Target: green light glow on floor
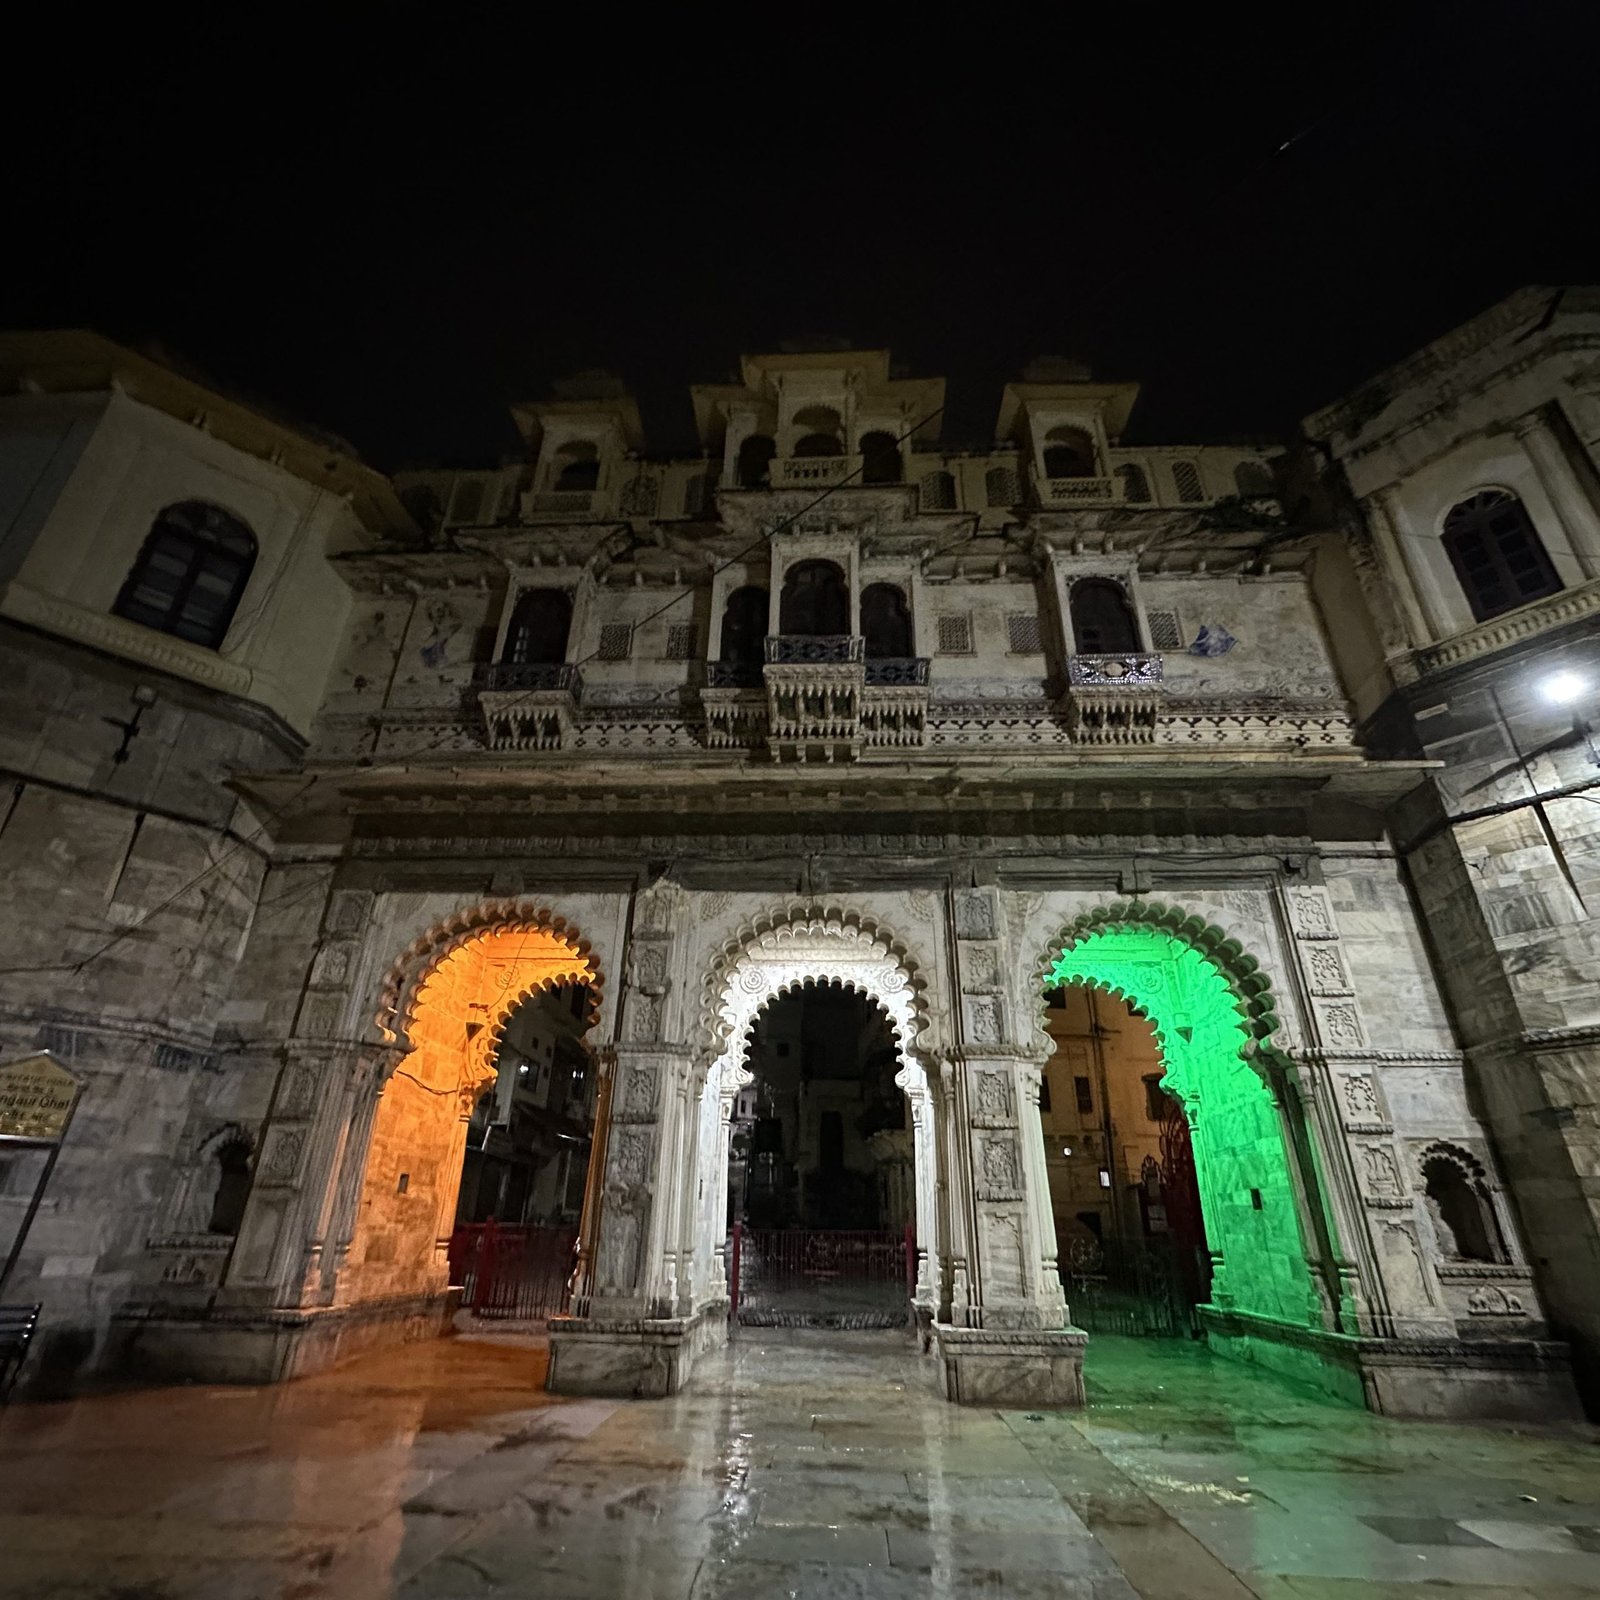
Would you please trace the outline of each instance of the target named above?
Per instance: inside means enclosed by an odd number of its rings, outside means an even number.
[[[1159,927],[1113,927],[1089,935],[1063,954],[1050,975],[1048,987],[1077,983],[1098,986],[1124,998],[1153,1023],[1166,1069],[1162,1085],[1181,1102],[1189,1119],[1207,1240],[1216,1262],[1211,1299],[1216,1306],[1307,1327],[1321,1327],[1319,1304],[1301,1245],[1294,1192],[1278,1110],[1263,1079],[1239,1054],[1251,1038],[1235,996],[1223,974],[1197,949]]]

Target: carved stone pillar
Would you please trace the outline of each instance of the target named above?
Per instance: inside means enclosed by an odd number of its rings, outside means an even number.
[[[323,1297],[322,1257],[336,1211],[336,1181],[350,1143],[350,1128],[354,1106],[390,1056],[383,1048],[357,1042],[296,1040],[285,1046],[284,1063],[262,1142],[250,1199],[220,1301],[237,1306],[288,1308],[317,1304]]]
[[[1515,433],[1534,466],[1539,479],[1565,531],[1572,552],[1586,579],[1600,575],[1600,515],[1584,482],[1580,479],[1549,416],[1542,409],[1522,417],[1515,426]]]
[[[1342,1275],[1354,1265],[1366,1281],[1366,1291],[1346,1285],[1357,1311],[1379,1335],[1431,1337],[1450,1331],[1437,1283],[1422,1240],[1419,1201],[1405,1172],[1370,1064],[1375,1057],[1349,972],[1328,890],[1315,884],[1280,887],[1282,914],[1304,999],[1307,1032],[1306,1067],[1298,1076],[1303,1098],[1309,1101],[1333,1223],[1339,1237]]]

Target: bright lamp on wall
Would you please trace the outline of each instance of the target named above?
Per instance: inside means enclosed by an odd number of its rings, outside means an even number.
[[[1540,684],[1540,692],[1547,701],[1559,705],[1569,705],[1576,701],[1588,686],[1586,681],[1579,673],[1569,670],[1561,670],[1548,675]]]

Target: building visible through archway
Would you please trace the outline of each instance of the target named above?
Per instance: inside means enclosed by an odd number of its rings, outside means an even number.
[[[836,983],[809,984],[769,1002],[752,1023],[746,1066],[753,1079],[737,1095],[730,1120],[728,1216],[733,1238],[741,1322],[826,1325],[906,1322],[914,1283],[916,1197],[913,1136],[907,1097],[895,1080],[902,1062],[887,1012],[866,996]]]
[[[1071,940],[1046,975],[1047,990],[1094,988],[1088,1042],[1102,1051],[1113,1032],[1139,1083],[1172,1099],[1175,1109],[1151,1098],[1143,1121],[1152,1128],[1161,1110],[1159,1153],[1115,1137],[1117,1107],[1128,1103],[1128,1087],[1106,1089],[1112,1136],[1099,1135],[1105,1186],[1127,1197],[1116,1213],[1117,1244],[1103,1253],[1109,1260],[1122,1250],[1134,1263],[1114,1286],[1129,1313],[1165,1300],[1179,1312],[1171,1321],[1287,1369],[1320,1383],[1328,1376],[1299,1336],[1325,1326],[1325,1300],[1335,1320],[1348,1314],[1332,1285],[1313,1276],[1312,1259],[1328,1264],[1337,1249],[1315,1166],[1295,1154],[1309,1144],[1295,1104],[1251,1029],[1260,1020],[1229,976],[1199,947],[1155,922],[1104,925]],[[1156,1192],[1165,1234],[1160,1251],[1150,1244],[1149,1188]],[[1143,1200],[1128,1191],[1128,1167],[1136,1155],[1146,1192]],[[1091,1310],[1095,1285],[1084,1285],[1073,1312]],[[1200,1217],[1192,1224],[1185,1214],[1194,1199],[1185,1167],[1192,1170]],[[1249,1331],[1239,1335],[1218,1334],[1219,1317]],[[1181,1309],[1204,1301],[1193,1322],[1185,1322]],[[1092,1233],[1096,1224],[1073,1214],[1068,1222]],[[1159,1070],[1140,1071],[1153,1046]],[[1102,1013],[1121,1026],[1096,1033]],[[1148,1030],[1135,1030],[1132,1010],[1148,1019]],[[1130,1212],[1135,1203],[1144,1209],[1136,1230]],[[1137,1113],[1123,1116],[1125,1128],[1138,1124]],[[1079,1245],[1087,1268],[1094,1252]],[[1106,1271],[1098,1289],[1114,1287]],[[1109,1202],[1098,1225],[1104,1233]]]
[[[371,1109],[371,1135],[367,1150],[350,1153],[362,1163],[360,1191],[339,1284],[340,1302],[442,1302],[447,1286],[476,1270],[456,1236],[457,1217],[469,1222],[506,1221],[514,1209],[517,1227],[548,1219],[577,1231],[570,1200],[587,1173],[586,1144],[593,1106],[592,1073],[579,1066],[582,1036],[594,1018],[596,973],[581,942],[555,927],[511,924],[470,932],[426,968],[394,1018],[410,1047],[396,1062]],[[551,1146],[569,1143],[575,1154],[550,1162]]]
[[[1072,984],[1052,990],[1047,997],[1047,1028],[1055,1047],[1041,1081],[1040,1110],[1060,1267],[1075,1320],[1093,1332],[1127,1332],[1175,1335],[1197,1331],[1195,1309],[1210,1292],[1210,1262],[1189,1126],[1180,1103],[1162,1086],[1165,1068],[1153,1026],[1117,997],[1091,984]]]

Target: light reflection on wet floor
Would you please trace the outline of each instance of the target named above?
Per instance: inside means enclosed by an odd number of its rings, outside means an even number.
[[[466,1338],[423,1346],[277,1389],[184,1388],[13,1408],[0,1421],[0,1595],[145,1600],[399,1596],[694,1597],[1147,1597],[1151,1600],[1322,1600],[1403,1595],[1555,1600],[1600,1594],[1600,1454],[1584,1434],[1384,1422],[1189,1346],[1093,1339],[1087,1412],[1046,1414],[955,1409],[930,1392],[930,1370],[901,1335],[744,1330],[734,1351],[705,1361],[690,1392],[667,1402],[556,1401],[542,1394],[543,1352],[533,1345]]]

